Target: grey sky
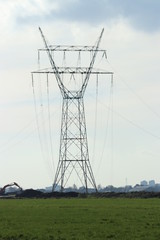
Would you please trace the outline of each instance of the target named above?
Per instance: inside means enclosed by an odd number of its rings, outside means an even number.
[[[41,8],[39,2],[34,0],[29,1],[35,11],[31,11],[24,6],[26,5],[22,5],[17,8],[17,14],[16,19],[18,24],[32,24],[33,22],[50,21],[56,21],[61,20],[75,22],[82,22],[87,23],[92,25],[96,25],[114,21],[118,20],[120,18],[126,19],[131,26],[137,29],[145,31],[156,31],[160,29],[160,19],[159,15],[160,9],[160,1],[156,0],[133,0],[135,1],[127,0],[84,0],[86,1],[78,0],[70,0],[62,1],[64,0],[55,1],[49,0],[45,1],[44,8]]]
[[[128,178],[128,184],[134,184],[144,179],[149,180],[153,178],[160,183],[159,171],[160,141],[159,143],[160,130],[159,126],[160,92],[159,70],[160,54],[159,44],[160,40],[160,1],[156,0],[95,0],[91,1],[86,0],[0,0],[0,30],[1,34],[0,43],[0,138],[0,186],[16,180],[22,187],[35,187],[51,185],[53,180],[53,172],[50,179],[47,168],[50,172],[50,167],[45,166],[49,164],[43,160],[36,128],[34,106],[30,72],[37,69],[37,49],[44,46],[38,29],[40,25],[50,44],[64,44],[87,45],[94,44],[98,37],[102,28],[105,29],[101,44],[101,47],[107,50],[108,60],[107,70],[114,70],[114,112],[113,116],[114,122],[114,133],[113,160],[111,156],[111,141],[106,143],[101,166],[99,160],[102,155],[102,147],[104,143],[106,124],[106,118],[109,94],[105,91],[105,104],[99,103],[99,115],[94,163],[93,170],[96,174],[98,167],[100,172],[96,175],[97,184],[106,185],[112,184],[120,186],[125,184],[125,179]],[[95,86],[90,80],[89,85],[93,90],[92,99],[85,93],[89,100],[85,104],[90,156],[92,160],[93,148],[94,122],[93,118],[95,107]],[[53,97],[59,112],[53,120],[56,142],[54,150],[56,167],[58,156],[61,112],[60,107],[61,97],[58,90]],[[109,92],[109,87],[104,88],[99,81],[99,93],[106,88]],[[103,103],[103,98],[98,100]],[[57,85],[55,81],[54,90]],[[111,131],[111,125],[108,130]]]

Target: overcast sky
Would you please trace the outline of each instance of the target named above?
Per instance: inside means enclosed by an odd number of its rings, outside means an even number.
[[[96,84],[90,84],[90,89],[86,94],[86,121],[87,121],[90,158],[97,184],[104,186],[110,185],[123,186],[127,183],[133,185],[145,179],[148,181],[154,179],[160,183],[159,169],[160,165],[160,101],[159,94],[160,88],[159,73],[160,51],[159,43],[160,39],[160,0],[155,0],[74,0],[0,0],[0,117],[0,186],[15,181],[25,188],[51,186],[54,178],[54,171],[52,171],[52,160],[43,156],[36,127],[36,120],[31,80],[31,72],[37,69],[37,49],[44,46],[38,28],[40,26],[50,44],[93,45],[97,39],[103,26],[105,30],[101,43],[101,47],[107,50],[107,69],[114,72],[112,121],[107,119],[109,103],[109,91],[110,85],[108,80],[105,97],[102,80],[102,86],[99,79],[99,88],[96,133],[95,135],[95,118],[90,118],[91,110],[95,117],[96,91]],[[55,90],[53,113],[57,112],[57,117],[52,119],[55,131],[54,160],[53,166],[57,165],[59,147],[60,119],[61,95]],[[108,125],[108,132],[102,136],[102,132],[107,132]]]

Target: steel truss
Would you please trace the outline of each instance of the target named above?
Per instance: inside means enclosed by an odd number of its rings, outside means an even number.
[[[72,98],[68,97],[63,99],[62,112],[61,138],[60,143],[59,161],[53,187],[53,190],[55,190],[57,184],[61,184],[61,191],[65,187],[71,175],[73,170],[75,170],[79,179],[83,187],[84,185],[87,191],[88,187],[88,181],[96,190],[96,185],[93,173],[91,167],[89,159],[88,148],[86,128],[85,118],[84,105],[83,98]]]
[[[69,179],[73,172],[74,171],[77,175],[83,187],[85,187],[87,193],[89,185],[97,191],[96,183],[90,163],[89,156],[87,136],[85,116],[84,105],[83,97],[91,74],[112,74],[114,73],[95,69],[93,69],[94,62],[98,51],[101,51],[106,57],[106,51],[99,49],[99,45],[103,34],[103,29],[95,46],[59,46],[61,45],[53,46],[49,46],[46,41],[44,36],[42,30],[39,28],[45,47],[44,49],[40,49],[37,51],[46,51],[48,55],[51,65],[51,69],[43,69],[32,73],[39,73],[54,74],[61,92],[63,99],[62,109],[61,130],[60,143],[59,156],[59,160],[57,168],[53,185],[53,191],[57,190],[56,189],[57,185],[60,185],[62,192],[67,185]],[[55,63],[52,55],[53,51],[74,51],[81,52],[85,51],[92,52],[92,58],[88,68],[84,67],[57,67]],[[80,74],[85,76],[81,85],[78,90],[71,90],[66,86],[62,80],[61,75],[68,74],[72,75],[76,74]]]

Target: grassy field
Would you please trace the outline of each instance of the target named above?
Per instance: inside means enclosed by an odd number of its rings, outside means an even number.
[[[92,198],[84,199],[77,199],[16,199],[0,200],[0,240],[15,240],[20,239],[37,240],[41,239],[46,240],[79,240],[98,239],[133,240],[141,239],[148,240],[160,240],[160,199],[125,199],[119,198],[111,199],[96,199]]]

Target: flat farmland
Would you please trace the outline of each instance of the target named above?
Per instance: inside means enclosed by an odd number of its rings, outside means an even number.
[[[79,198],[73,199],[74,198],[66,199],[0,199],[0,240],[15,240],[19,239],[24,240],[69,240],[84,240],[93,239],[100,240],[98,239],[133,240],[141,239],[148,240],[160,240],[160,199],[142,199],[112,198],[87,198],[83,199]]]

